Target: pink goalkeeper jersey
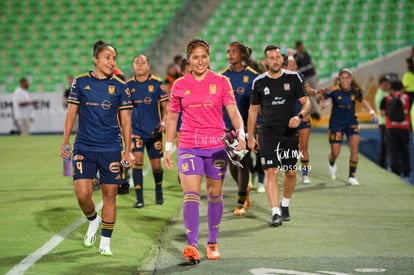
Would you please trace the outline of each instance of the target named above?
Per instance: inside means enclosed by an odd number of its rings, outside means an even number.
[[[223,143],[220,137],[224,135],[225,125],[223,119],[223,106],[231,105],[235,105],[236,103],[232,87],[230,83],[226,77],[210,71],[208,73],[204,79],[200,81],[195,80],[190,73],[176,80],[172,88],[170,108],[170,113],[177,113],[182,112],[182,122],[180,130],[181,132],[179,143],[179,148],[203,148],[208,149],[222,147]]]

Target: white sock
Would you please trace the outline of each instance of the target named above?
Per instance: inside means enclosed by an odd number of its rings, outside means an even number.
[[[284,197],[283,198],[281,202],[281,206],[284,207],[289,207],[290,201],[291,200]]]
[[[272,216],[275,216],[273,215],[278,214],[280,216],[281,215],[280,208],[278,207],[273,207],[272,210]]]
[[[110,242],[111,238],[103,236],[101,236],[100,244],[100,248],[103,248],[110,247]]]
[[[89,222],[88,231],[88,235],[90,235],[97,231],[99,227],[100,221],[100,219],[98,215],[94,220],[90,221]]]

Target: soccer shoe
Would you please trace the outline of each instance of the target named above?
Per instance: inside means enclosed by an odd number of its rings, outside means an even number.
[[[258,184],[257,193],[265,193],[266,192],[265,187],[263,183],[260,183]]]
[[[206,258],[211,260],[215,260],[220,258],[220,252],[219,254],[217,243],[208,243],[207,248],[207,253]]]
[[[283,221],[290,221],[291,219],[289,211],[289,207],[284,207],[280,205],[282,218]]]
[[[246,210],[245,208],[241,206],[237,206],[235,210],[234,211],[234,215],[237,216],[244,216],[246,214]]]
[[[134,209],[135,208],[143,208],[144,206],[144,202],[139,200],[137,201],[133,204]]]
[[[107,247],[99,248],[99,251],[101,255],[106,256],[112,256],[113,254],[109,246]]]
[[[163,194],[162,192],[156,192],[156,204],[158,205],[162,205],[164,203]]]
[[[279,215],[278,214],[274,214],[272,217],[272,219],[270,223],[270,226],[273,227],[277,227],[282,225],[282,217]]]
[[[305,185],[309,185],[311,182],[309,177],[307,176],[302,176],[302,183]]]
[[[250,194],[251,188],[249,185],[247,189],[247,194],[244,205],[244,209],[247,210],[251,207],[251,203]]]
[[[337,167],[335,163],[334,166],[331,166],[329,163],[328,165],[329,169],[329,173],[330,173],[332,179],[335,180],[336,178],[336,174],[335,176],[337,169]]]
[[[91,222],[89,222],[89,224],[87,232],[85,234],[83,242],[86,247],[91,247],[95,242],[97,238],[96,233],[99,227],[100,223],[101,220],[99,216],[97,216],[96,219]]]
[[[359,184],[358,180],[354,177],[349,177],[348,180],[348,185],[355,186],[359,185]]]
[[[243,166],[238,159],[234,159],[237,155],[241,161],[244,158],[248,152],[247,150],[239,151],[234,148],[238,146],[238,142],[237,137],[234,131],[229,131],[231,132],[228,132],[223,136],[221,138],[225,146],[226,152],[230,161],[237,167],[243,168]]]
[[[189,262],[193,264],[197,264],[200,263],[200,258],[198,250],[195,246],[189,245],[184,249],[184,256]]]

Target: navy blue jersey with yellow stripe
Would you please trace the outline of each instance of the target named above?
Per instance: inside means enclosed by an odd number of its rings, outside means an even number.
[[[132,109],[132,104],[128,87],[124,81],[113,75],[104,79],[99,79],[93,76],[91,71],[76,77],[72,84],[70,93],[68,99],[68,104],[75,104],[79,106],[79,123],[75,143],[75,150],[91,152],[109,152],[122,150],[122,139],[120,133],[120,128],[118,118],[118,111],[123,110]]]
[[[362,102],[363,96],[361,89],[356,88],[347,92],[342,91],[340,85],[335,85],[329,90],[321,96],[325,99],[330,98],[332,99],[332,108],[330,120],[330,129],[338,130],[343,129],[351,125],[357,125],[358,122],[355,110],[356,101]]]
[[[129,79],[127,83],[131,93],[131,97],[133,105],[132,116],[132,131],[133,135],[137,135],[144,139],[150,138],[152,132],[156,126],[160,123],[161,115],[161,102],[168,101],[168,96],[160,78],[150,75],[146,81],[142,82],[137,81],[135,77]]]
[[[239,72],[236,72],[231,69],[231,67],[228,67],[220,73],[229,78],[233,88],[236,101],[238,109],[243,119],[245,127],[247,125],[248,111],[250,104],[251,89],[253,80],[258,76],[258,73],[250,67],[246,66],[244,70]],[[223,118],[227,129],[231,129],[233,128],[229,117],[226,111],[223,111]]]

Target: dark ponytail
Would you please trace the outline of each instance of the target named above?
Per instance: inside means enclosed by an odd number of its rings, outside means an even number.
[[[114,49],[115,53],[117,54],[116,48],[113,46],[109,44],[106,44],[103,40],[99,39],[94,45],[93,50],[93,55],[94,57],[98,57],[99,53],[106,47],[110,47]]]

